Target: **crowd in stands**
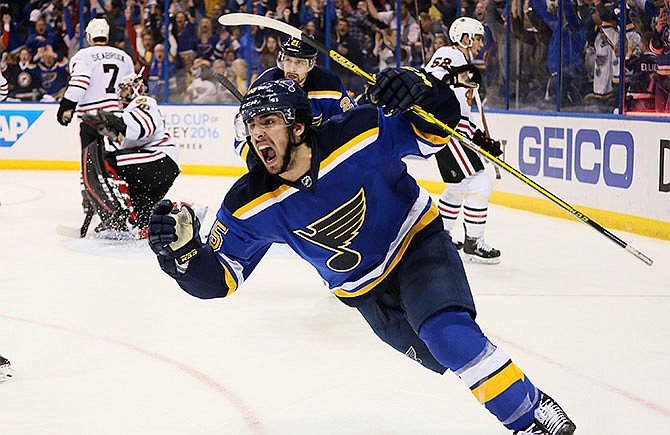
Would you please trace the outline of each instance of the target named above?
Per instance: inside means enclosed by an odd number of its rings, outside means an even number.
[[[561,110],[614,112],[619,106],[619,82],[624,81],[624,110],[631,112],[670,113],[670,0],[624,0],[624,9],[618,0],[400,0],[400,65],[423,66],[438,47],[449,43],[448,27],[458,15],[474,17],[483,23],[487,33],[486,44],[475,60],[485,79],[481,90],[489,107],[519,109]],[[212,71],[225,75],[243,94],[258,75],[275,64],[282,35],[271,29],[221,26],[216,19],[225,12],[247,12],[246,0],[173,0],[168,4],[169,24],[166,32],[164,14],[166,0],[83,0],[83,18],[105,17],[110,25],[110,43],[132,55],[138,72],[142,70],[151,95],[162,101],[193,103],[236,103],[234,96],[212,78]],[[30,0],[22,2],[0,2],[2,70],[10,85],[10,99],[24,101],[57,101],[62,95],[68,80],[68,59],[80,48],[80,0]],[[273,17],[299,28],[319,41],[326,44],[367,71],[375,72],[396,64],[397,21],[395,0],[334,0],[328,9],[325,0],[254,0],[252,13]],[[365,84],[362,79],[331,61],[330,65],[353,95],[363,91]],[[625,15],[625,44],[621,50],[619,26]],[[622,53],[625,75],[619,74]],[[327,63],[321,55],[319,64]]]

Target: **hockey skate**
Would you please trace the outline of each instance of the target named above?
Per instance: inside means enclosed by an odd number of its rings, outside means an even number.
[[[562,408],[549,396],[541,392],[541,398],[539,407],[535,410],[534,414],[535,418],[529,427],[519,431],[515,431],[514,434],[523,435],[571,435],[576,431],[576,426],[569,418]]]
[[[499,250],[492,247],[485,243],[483,237],[469,237],[466,235],[462,248],[464,253],[464,257],[469,261],[479,263],[492,264],[496,264],[500,263],[500,256],[501,254]]]
[[[4,382],[10,379],[13,375],[13,371],[10,364],[10,361],[0,355],[0,383]]]

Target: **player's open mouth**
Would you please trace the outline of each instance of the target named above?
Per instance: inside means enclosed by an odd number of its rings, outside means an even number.
[[[262,159],[266,164],[270,165],[275,162],[275,161],[277,157],[276,151],[270,146],[260,146],[259,148],[258,146],[258,151]]]

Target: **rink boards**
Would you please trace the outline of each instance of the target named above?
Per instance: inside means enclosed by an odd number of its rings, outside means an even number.
[[[487,113],[492,136],[503,141],[503,160],[537,183],[544,189],[607,227],[670,240],[670,133],[667,121],[535,114]],[[0,105],[0,169],[78,169],[79,139],[77,126],[61,127],[56,120],[57,104],[6,104]],[[180,162],[186,173],[235,176],[244,173],[244,163],[232,152],[233,121],[237,105],[165,105],[160,107],[165,115],[167,127],[180,150]],[[568,216],[565,211],[550,202],[536,190],[502,170],[502,177],[495,184],[492,202],[550,215]],[[438,194],[443,188],[434,160],[407,159],[410,171],[431,193]],[[487,171],[493,176],[493,169],[487,164]]]

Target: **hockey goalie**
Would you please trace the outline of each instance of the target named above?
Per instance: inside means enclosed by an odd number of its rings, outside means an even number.
[[[164,197],[181,170],[177,162],[178,151],[165,128],[164,119],[155,99],[145,94],[146,88],[139,74],[130,74],[121,80],[118,93],[122,110],[121,117],[101,110],[88,112],[82,116],[82,121],[96,128],[104,137],[89,144],[82,154],[82,188],[88,205],[85,209],[86,217],[80,231],[80,236],[85,238],[93,217],[97,214],[101,222],[93,229],[100,237],[119,238],[134,237],[146,238],[146,229],[153,205]]]

